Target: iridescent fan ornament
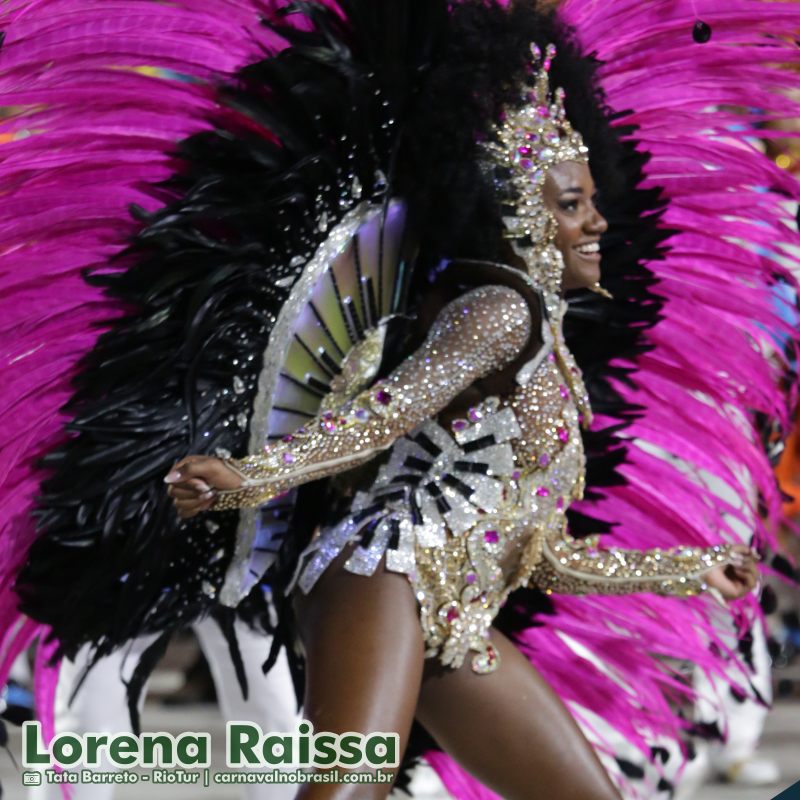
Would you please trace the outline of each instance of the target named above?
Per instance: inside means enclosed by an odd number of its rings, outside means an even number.
[[[504,210],[505,234],[518,254],[525,260],[532,278],[548,295],[558,295],[565,263],[554,242],[557,231],[557,223],[552,213],[546,208],[543,191],[547,171],[554,165],[569,161],[588,164],[588,150],[579,133],[572,128],[564,108],[565,92],[560,86],[551,91],[549,77],[550,68],[557,51],[554,44],[547,45],[544,55],[536,44],[532,44],[531,81],[526,82],[519,107],[506,107],[502,120],[494,129],[495,139],[486,145],[498,178],[497,184]]]

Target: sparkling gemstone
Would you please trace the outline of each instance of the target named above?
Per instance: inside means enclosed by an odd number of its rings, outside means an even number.
[[[567,399],[569,396],[569,391],[568,387],[564,384],[560,384],[559,387],[559,391],[562,398]]]
[[[532,151],[530,146],[526,145],[521,145],[518,149],[519,154],[527,157],[531,155]]]
[[[448,622],[452,622],[456,619],[458,619],[460,615],[457,609],[453,607],[448,609],[446,614],[446,618]]]
[[[245,385],[243,380],[238,376],[234,376],[233,381],[233,385],[234,393],[238,395],[244,393],[245,389]]]
[[[323,421],[323,426],[326,431],[330,433],[335,432],[337,428],[337,425],[335,421],[329,419]]]
[[[467,411],[469,419],[473,422],[479,422],[483,417],[483,415],[478,409],[472,408]]]
[[[543,160],[551,160],[555,155],[554,151],[550,148],[543,148],[539,153],[540,158]]]
[[[471,572],[466,574],[465,579],[468,584],[474,584],[477,578],[477,576],[473,573]]]
[[[468,424],[466,420],[462,419],[457,419],[453,421],[451,426],[454,431],[461,431],[467,428]]]
[[[291,453],[285,452],[282,457],[283,462],[287,464],[291,464],[295,462],[295,456]]]
[[[377,402],[383,405],[387,405],[391,402],[392,398],[391,394],[383,389],[381,389],[376,393],[375,398]]]
[[[356,418],[361,421],[366,421],[369,417],[369,412],[364,408],[358,408],[355,412]]]
[[[569,439],[569,432],[565,427],[561,427],[557,429],[557,433],[558,437],[562,442],[566,443]]]
[[[548,488],[546,487],[540,486],[542,487],[538,487],[536,491],[536,495],[541,497],[545,497],[549,496],[550,493]]]
[[[532,160],[524,158],[519,161],[521,167],[526,170],[532,169],[533,165]]]
[[[484,534],[484,538],[487,543],[493,544],[499,542],[499,535],[497,530],[487,530]]]
[[[545,453],[539,456],[538,461],[539,466],[543,468],[547,467],[550,463],[550,458],[549,454]]]
[[[293,441],[294,441],[294,436],[290,434],[286,434],[281,440],[285,443],[289,443]]]
[[[516,470],[511,474],[512,480],[518,480],[521,476],[521,472],[518,470]]]
[[[550,352],[552,353],[549,353],[547,358],[549,362],[553,363],[556,361],[556,357],[554,353]]]
[[[565,505],[565,503],[564,498],[560,496],[560,497],[557,498],[556,504],[556,508],[559,510],[563,510]]]

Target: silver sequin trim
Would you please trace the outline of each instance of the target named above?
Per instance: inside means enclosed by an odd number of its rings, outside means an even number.
[[[348,212],[322,244],[304,270],[286,302],[283,306],[273,329],[265,352],[250,424],[249,454],[261,453],[267,435],[266,424],[279,373],[292,341],[289,335],[291,327],[308,298],[310,291],[333,260],[344,250],[359,228],[371,213],[381,213],[381,209],[364,202]],[[251,550],[257,532],[258,509],[241,510],[235,551],[220,594],[220,603],[233,608],[247,595],[255,580],[248,572]]]

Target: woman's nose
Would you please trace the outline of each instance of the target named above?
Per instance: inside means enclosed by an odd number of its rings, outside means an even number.
[[[605,218],[593,204],[586,223],[587,230],[592,233],[596,233],[600,234],[605,233],[608,228],[608,224]]]

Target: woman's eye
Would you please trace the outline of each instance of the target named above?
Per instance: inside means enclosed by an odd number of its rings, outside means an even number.
[[[578,205],[578,200],[565,200],[559,202],[559,206],[562,210],[567,211],[573,211],[577,209]]]

